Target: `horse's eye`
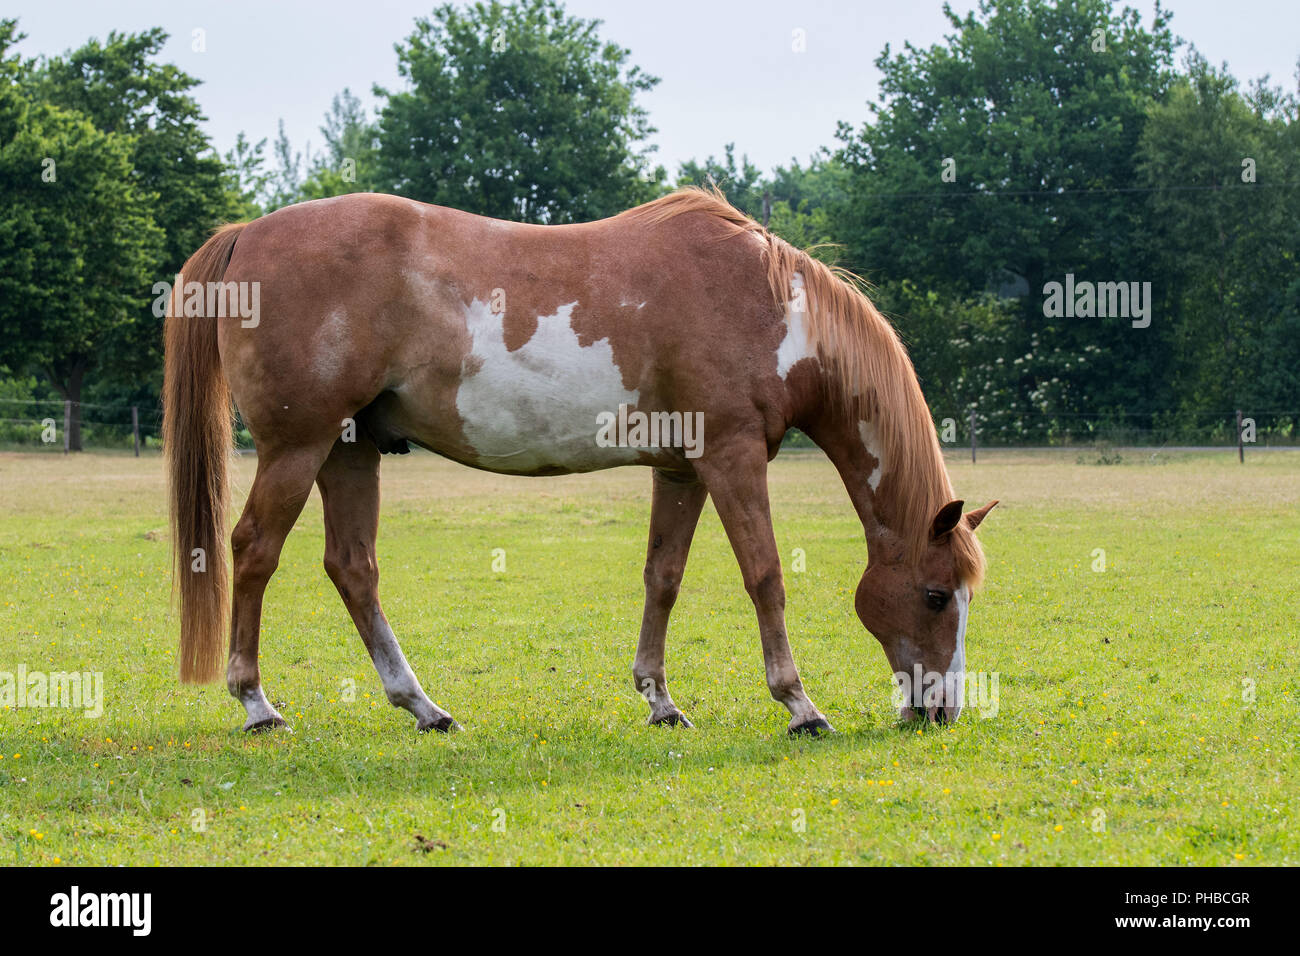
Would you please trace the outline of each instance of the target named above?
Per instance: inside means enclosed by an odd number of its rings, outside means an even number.
[[[928,607],[935,611],[942,611],[946,606],[951,597],[951,593],[943,590],[927,589],[925,593],[925,600]]]

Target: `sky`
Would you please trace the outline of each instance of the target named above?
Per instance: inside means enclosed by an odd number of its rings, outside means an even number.
[[[728,0],[565,0],[570,14],[603,20],[602,37],[631,49],[631,61],[662,80],[656,89],[640,98],[658,131],[651,140],[659,148],[654,158],[674,175],[681,161],[720,155],[728,141],[763,170],[807,158],[821,146],[834,146],[837,121],[861,125],[878,93],[879,72],[873,62],[885,44],[930,46],[950,31],[940,0],[840,0]],[[281,118],[296,150],[321,147],[320,124],[333,96],[346,86],[373,106],[372,85],[401,88],[393,45],[410,34],[414,20],[431,12],[436,0],[219,0],[7,0],[2,16],[15,16],[27,38],[17,48],[24,57],[60,53],[114,30],[132,33],[160,25],[172,36],[162,56],[203,81],[195,94],[207,116],[207,130],[219,151],[228,151],[242,129],[252,141],[274,138]],[[1268,73],[1274,82],[1293,90],[1300,47],[1300,2],[1291,0],[1168,0],[1174,31],[1217,64],[1225,62],[1241,82]],[[204,30],[205,51],[193,50],[194,30]],[[1132,2],[1149,24],[1153,3]],[[795,30],[806,38],[806,52],[793,52]],[[954,10],[964,16],[975,4],[952,0]]]

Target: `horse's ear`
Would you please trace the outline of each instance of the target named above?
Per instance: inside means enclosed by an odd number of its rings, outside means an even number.
[[[949,502],[940,509],[932,524],[931,535],[931,540],[937,540],[953,531],[962,518],[962,509],[965,503],[961,500],[955,500]]]
[[[968,526],[972,531],[976,529],[991,510],[998,504],[998,500],[994,500],[982,507],[969,512],[963,516]]]

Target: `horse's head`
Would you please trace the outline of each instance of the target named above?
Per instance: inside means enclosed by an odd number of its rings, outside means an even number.
[[[997,501],[963,515],[963,501],[951,501],[934,517],[921,561],[908,561],[902,542],[884,542],[871,550],[868,565],[857,590],[855,604],[861,622],[882,644],[900,689],[903,718],[924,717],[936,721],[956,721],[962,709],[965,665],[965,633],[972,590],[982,570],[982,554],[973,532]]]

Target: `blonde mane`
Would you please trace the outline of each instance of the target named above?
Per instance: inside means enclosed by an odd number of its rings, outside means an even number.
[[[709,213],[730,227],[722,238],[751,233],[764,240],[767,277],[775,302],[783,309],[790,306],[795,272],[802,276],[809,343],[827,371],[826,381],[848,422],[870,421],[874,426],[894,494],[892,501],[882,502],[888,526],[904,540],[909,563],[919,563],[928,544],[932,523],[939,510],[954,497],[930,413],[909,357],[893,326],[883,317],[863,291],[861,279],[846,270],[829,266],[786,242],[732,206],[716,188],[687,187],[621,214],[655,224],[689,212]],[[951,535],[955,568],[958,578],[973,591],[984,577],[984,554],[972,530],[962,521]]]

